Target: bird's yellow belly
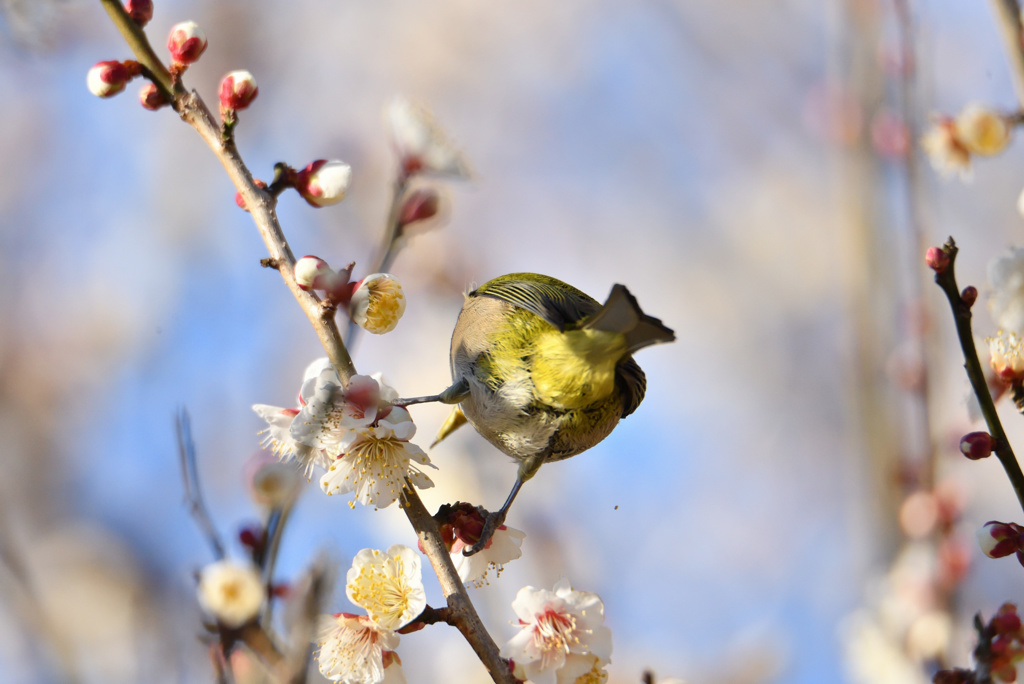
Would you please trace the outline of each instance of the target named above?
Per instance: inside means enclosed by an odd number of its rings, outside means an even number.
[[[625,352],[625,341],[623,335],[593,330],[577,330],[562,333],[557,331],[539,337],[535,344],[531,373],[536,399],[541,403],[560,409],[575,409],[589,406],[609,397],[615,390],[615,367]]]

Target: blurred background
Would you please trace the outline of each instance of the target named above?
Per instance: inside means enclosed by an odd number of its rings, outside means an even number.
[[[341,157],[354,167],[349,197],[339,206],[314,211],[293,192],[282,195],[277,210],[294,252],[365,270],[381,238],[395,165],[381,111],[399,93],[427,103],[473,165],[473,181],[444,184],[448,225],[414,237],[392,269],[403,281],[409,310],[393,334],[360,337],[353,356],[361,372],[380,371],[405,396],[433,393],[448,385],[448,344],[464,291],[502,273],[531,270],[556,276],[602,300],[615,282],[627,284],[646,311],[676,330],[678,341],[637,354],[649,380],[645,403],[599,446],[574,459],[547,466],[524,489],[507,523],[527,531],[523,557],[471,594],[498,643],[513,635],[511,601],[522,585],[550,587],[561,577],[602,597],[615,640],[610,682],[639,682],[643,671],[713,684],[928,681],[937,664],[969,666],[971,616],[1020,597],[1017,563],[983,559],[972,537],[980,523],[1020,513],[995,459],[969,464],[956,452],[959,436],[973,428],[949,313],[920,256],[951,233],[961,246],[959,281],[985,290],[985,265],[1007,245],[1021,242],[1016,200],[1024,174],[1019,148],[977,165],[971,185],[937,176],[915,148],[930,111],[954,114],[970,100],[1016,109],[1005,57],[987,4],[946,0],[755,0],[707,2],[652,0],[291,2],[159,0],[147,32],[161,55],[169,26],[191,18],[205,30],[211,47],[184,80],[213,104],[221,75],[237,68],[254,72],[261,95],[243,116],[235,139],[253,174],[269,181],[274,163]],[[94,62],[131,55],[97,2],[4,0],[0,4],[0,436],[0,679],[9,682],[212,682],[194,591],[194,572],[213,559],[185,506],[172,417],[181,405],[190,410],[204,489],[214,522],[239,558],[238,530],[260,518],[243,475],[263,427],[251,404],[291,405],[306,365],[321,354],[316,336],[277,275],[258,266],[266,250],[216,159],[172,111],[144,112],[135,99],[138,83],[108,102],[89,95],[84,76]],[[322,550],[344,571],[358,549],[416,541],[399,509],[372,510],[323,496],[313,481],[291,517],[279,561],[280,580],[294,580]],[[497,508],[515,477],[514,465],[473,432],[465,429],[431,451],[436,487],[422,494],[429,510],[458,498]],[[399,650],[410,682],[484,682],[487,675],[453,629],[433,627],[404,638]],[[447,413],[429,404],[413,411],[425,447]],[[977,338],[993,333],[990,317],[978,306]],[[339,587],[327,608],[353,611]],[[428,602],[440,605],[440,589],[427,572]]]

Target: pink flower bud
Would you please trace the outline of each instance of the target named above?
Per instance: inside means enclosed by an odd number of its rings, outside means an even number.
[[[143,27],[152,19],[154,6],[152,0],[127,0],[124,6],[125,10],[129,15],[133,21],[141,27]]]
[[[990,456],[995,446],[995,442],[992,436],[986,432],[981,431],[969,433],[962,437],[960,443],[960,450],[966,457],[972,460],[979,460]]]
[[[404,226],[434,217],[438,212],[440,205],[440,198],[437,191],[430,188],[422,188],[409,193],[402,205],[400,216],[400,224]]]
[[[997,613],[992,619],[990,624],[998,635],[1009,635],[1017,633],[1021,630],[1022,624],[1015,605],[1011,603],[1004,603],[999,609]]]
[[[239,110],[247,108],[256,97],[258,93],[258,88],[254,78],[250,72],[244,70],[232,71],[224,77],[220,85],[219,97],[222,110],[228,109]]]
[[[950,261],[948,254],[941,247],[930,247],[926,253],[926,264],[937,273],[942,273],[948,268]]]
[[[104,61],[98,63],[91,68],[87,75],[87,87],[95,95],[102,98],[111,97],[123,91],[131,77],[129,71],[123,63],[118,61]]]
[[[989,521],[977,533],[978,542],[984,554],[992,558],[1004,557],[1015,553],[1021,548],[1020,543],[1021,530],[1019,526],[1013,523],[1004,523],[996,521]]]
[[[297,261],[293,271],[296,282],[302,290],[307,291],[326,288],[325,279],[334,273],[327,262],[315,256],[307,255]]]
[[[207,47],[207,40],[205,34],[195,22],[187,21],[175,25],[171,30],[168,40],[167,46],[172,58],[173,62],[184,65],[193,63],[198,60]]]
[[[154,83],[148,82],[140,89],[139,98],[140,102],[143,107],[148,110],[154,111],[169,104],[166,99]]]
[[[335,204],[344,199],[351,176],[351,167],[346,163],[339,161],[316,160],[295,175],[295,188],[310,205],[320,207]]]
[[[972,307],[976,301],[978,296],[978,291],[976,287],[972,286],[966,286],[961,293],[961,300],[965,303],[967,307]]]
[[[242,196],[240,192],[236,192],[235,199],[237,206],[247,212],[249,211]],[[254,179],[254,184],[258,187],[262,189],[267,189],[267,184],[263,181],[258,179]]]

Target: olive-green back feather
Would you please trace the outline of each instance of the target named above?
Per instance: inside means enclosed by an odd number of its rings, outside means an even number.
[[[563,282],[551,277],[532,273],[515,273],[499,277],[489,281],[470,293],[470,296],[486,296],[505,301],[513,305],[530,311],[553,325],[562,331],[599,310],[601,305],[587,294]]]

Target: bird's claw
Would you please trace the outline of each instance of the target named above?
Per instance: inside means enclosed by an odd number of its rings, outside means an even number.
[[[486,548],[495,531],[504,523],[506,512],[505,510],[500,510],[488,514],[483,527],[479,540],[470,547],[463,549],[463,556],[471,556]]]

